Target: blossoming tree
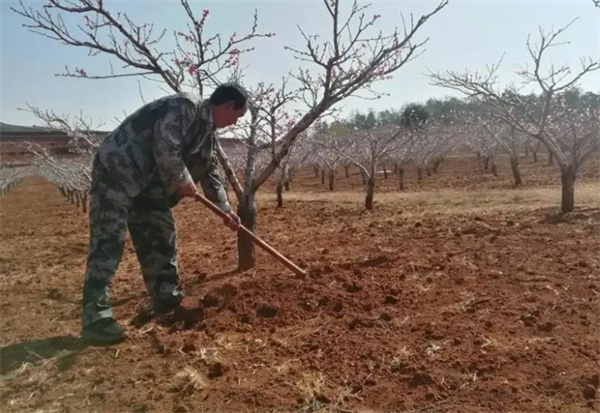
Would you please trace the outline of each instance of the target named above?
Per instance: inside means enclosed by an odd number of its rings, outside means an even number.
[[[560,44],[557,39],[574,21],[561,28],[545,32],[540,29],[539,44],[533,45],[528,37],[526,45],[533,67],[520,69],[517,73],[527,85],[534,85],[539,92],[539,96],[526,95],[514,86],[504,88],[499,85],[496,77],[499,63],[489,67],[487,73],[459,73],[452,71],[430,75],[434,84],[447,88],[455,89],[474,99],[485,103],[497,117],[524,134],[542,142],[560,165],[562,189],[561,204],[561,213],[573,212],[575,204],[575,183],[579,167],[599,148],[598,121],[598,104],[591,104],[584,108],[576,108],[568,102],[569,92],[582,78],[600,69],[600,61],[589,58],[581,60],[581,67],[574,70],[567,65],[557,66],[551,63],[545,74],[543,68],[549,49]]]
[[[428,13],[406,25],[401,33],[397,30],[386,35],[372,32],[380,15],[376,14],[367,15],[368,6],[353,2],[349,7],[347,17],[343,17],[345,3],[338,0],[323,0],[323,12],[330,16],[330,37],[319,44],[316,36],[300,31],[305,45],[303,49],[286,47],[303,65],[292,76],[303,108],[293,123],[275,141],[260,143],[255,139],[258,129],[255,124],[260,119],[259,106],[251,109],[250,140],[246,142],[249,151],[256,151],[269,146],[273,148],[270,160],[263,169],[245,182],[246,189],[240,193],[234,178],[235,174],[223,151],[219,148],[219,155],[228,178],[239,200],[238,209],[243,225],[255,231],[257,209],[255,197],[256,190],[275,172],[300,134],[335,105],[360,91],[370,90],[376,81],[387,79],[396,71],[418,56],[426,41],[415,42],[416,35],[428,20],[447,5],[447,0],[443,0]],[[232,34],[224,41],[221,34],[208,35],[203,28],[210,13],[206,9],[197,17],[187,0],[180,0],[190,23],[188,30],[175,32],[176,46],[175,50],[159,50],[164,33],[155,36],[151,23],[136,24],[133,19],[121,13],[107,10],[102,0],[48,0],[40,11],[23,5],[14,11],[27,19],[32,30],[70,46],[88,49],[93,55],[103,54],[124,64],[125,71],[120,73],[90,74],[83,68],[67,69],[65,76],[93,79],[139,76],[157,78],[175,92],[192,88],[203,94],[205,88],[219,83],[224,71],[237,71],[240,55],[252,50],[251,43],[258,39],[272,37],[274,33],[264,33],[258,30],[257,15],[250,31],[244,35]],[[248,269],[255,265],[254,248],[250,239],[243,238],[238,243],[240,269]],[[83,25],[68,28],[66,15],[79,16]]]

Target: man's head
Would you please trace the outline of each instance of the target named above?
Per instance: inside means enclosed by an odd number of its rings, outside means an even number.
[[[209,101],[212,106],[212,117],[216,128],[223,128],[235,124],[239,118],[244,116],[247,110],[248,102],[248,97],[247,93],[241,86],[236,83],[226,83],[218,86],[210,96]]]

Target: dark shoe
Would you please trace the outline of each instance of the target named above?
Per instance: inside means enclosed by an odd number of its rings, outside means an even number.
[[[168,296],[168,298],[164,298],[153,302],[153,313],[156,315],[164,314],[176,309],[180,307],[181,302],[183,301],[184,295],[181,291],[175,290],[172,295]]]
[[[170,300],[168,301],[162,301],[154,303],[153,307],[153,311],[154,315],[160,315],[168,313],[174,310],[179,308],[182,300]]]
[[[120,326],[113,318],[103,318],[85,326],[82,330],[82,339],[89,341],[104,343],[112,343],[121,341],[127,337],[127,331]]]

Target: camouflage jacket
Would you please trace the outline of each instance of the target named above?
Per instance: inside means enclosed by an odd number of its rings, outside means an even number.
[[[216,141],[210,103],[186,93],[179,93],[158,99],[145,105],[129,116],[113,131],[104,140],[98,148],[97,155],[100,161],[114,178],[121,184],[128,195],[135,198],[154,179],[158,179],[162,184],[171,207],[181,200],[175,192],[176,185],[188,182],[200,183],[206,197],[216,204],[224,211],[230,211],[231,207],[218,173],[218,161],[216,153]]]

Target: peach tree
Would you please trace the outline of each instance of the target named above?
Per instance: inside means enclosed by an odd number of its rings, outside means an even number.
[[[447,5],[447,0],[443,0],[428,13],[410,21],[401,31],[395,30],[385,34],[376,30],[377,21],[382,17],[376,13],[367,13],[370,6],[331,0],[324,0],[321,11],[329,17],[328,37],[323,40],[300,29],[302,47],[284,47],[302,63],[298,69],[289,73],[294,82],[292,95],[300,104],[301,110],[294,118],[294,122],[283,129],[276,128],[275,139],[271,132],[269,141],[260,141],[260,122],[269,123],[259,98],[252,109],[245,142],[248,151],[243,186],[236,182],[236,173],[223,150],[219,147],[219,158],[238,199],[238,213],[246,227],[255,230],[257,213],[256,192],[275,172],[294,144],[297,138],[317,120],[340,102],[360,92],[369,91],[377,95],[372,88],[376,82],[390,78],[393,74],[420,54],[427,40],[416,41],[417,34],[430,19]],[[159,80],[173,91],[195,90],[204,96],[205,90],[223,81],[224,76],[239,76],[241,71],[239,64],[241,56],[253,50],[253,42],[274,36],[274,33],[259,31],[256,12],[251,28],[244,34],[232,33],[225,36],[220,33],[208,34],[205,27],[210,11],[195,12],[187,0],[180,1],[189,23],[187,29],[174,31],[175,47],[162,45],[166,30],[155,35],[153,23],[137,23],[124,13],[108,10],[103,0],[49,0],[37,9],[23,5],[11,9],[29,21],[25,26],[38,33],[67,45],[89,50],[92,55],[103,55],[111,62],[119,62],[123,68],[120,72],[111,71],[104,74],[90,73],[84,68],[67,69],[62,75],[79,78],[100,79],[115,77],[141,77]],[[240,234],[238,242],[239,268],[248,269],[255,265],[254,247],[251,240]],[[270,148],[270,159],[261,170],[257,170],[253,161],[260,150]],[[287,101],[277,109],[290,111]],[[276,99],[261,99],[271,105]],[[276,90],[265,95],[278,95]]]

